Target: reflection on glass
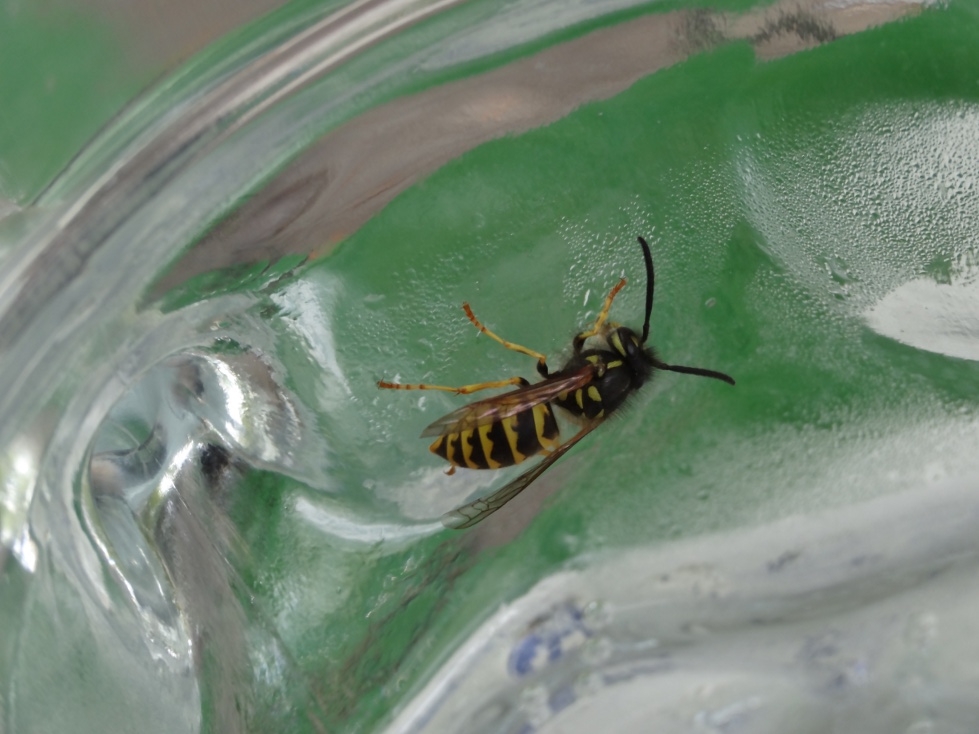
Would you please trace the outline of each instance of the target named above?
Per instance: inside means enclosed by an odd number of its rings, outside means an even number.
[[[664,6],[643,3],[401,2],[288,6],[215,44],[133,100],[45,187],[1,170],[0,385],[0,729],[12,731],[275,731],[497,731],[826,731],[967,731],[976,717],[972,674],[975,390],[970,299],[975,273],[977,15],[966,5],[891,4]],[[490,328],[560,364],[573,334],[594,320],[608,291],[624,274],[632,279],[615,302],[625,324],[641,323],[645,294],[633,274],[636,236],[648,238],[660,274],[649,339],[674,363],[720,365],[738,377],[733,391],[663,372],[634,401],[501,511],[470,532],[445,531],[437,519],[447,510],[506,485],[516,473],[459,471],[449,477],[416,434],[461,403],[452,395],[378,392],[380,377],[461,384],[534,375],[533,361],[476,335],[458,306],[467,300]]]

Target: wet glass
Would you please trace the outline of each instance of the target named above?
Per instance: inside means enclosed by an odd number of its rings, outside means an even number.
[[[177,65],[149,41],[157,63],[127,66],[122,32],[72,8],[73,25],[22,7],[7,26],[51,52],[51,65],[33,65],[0,89],[24,113],[0,129],[0,731],[289,732],[846,731],[927,733],[972,731],[976,706],[976,396],[979,167],[979,15],[971,3],[690,3],[391,0],[293,4],[226,19],[216,38]],[[474,397],[377,389],[377,380],[458,385],[536,376],[535,361],[478,333],[460,306],[466,301],[488,329],[561,365],[620,277],[627,279],[609,318],[641,330],[646,278],[637,236],[648,239],[657,271],[649,341],[663,361],[726,371],[737,386],[663,371],[507,506],[468,531],[443,528],[442,513],[507,485],[524,468],[449,473],[418,434]]]

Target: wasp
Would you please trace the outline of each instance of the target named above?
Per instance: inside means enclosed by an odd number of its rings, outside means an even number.
[[[644,324],[640,335],[630,328],[607,320],[613,301],[627,282],[623,277],[609,293],[594,323],[573,338],[571,356],[561,370],[550,372],[545,355],[501,338],[482,325],[466,302],[462,305],[468,319],[483,333],[506,348],[534,358],[542,381],[532,384],[523,377],[453,387],[425,384],[402,384],[378,381],[378,388],[406,390],[438,390],[464,395],[487,389],[517,386],[514,390],[468,404],[436,420],[421,433],[422,437],[436,437],[429,449],[452,465],[448,473],[453,473],[456,467],[474,469],[495,469],[519,464],[534,456],[544,454],[543,460],[497,491],[443,514],[442,521],[447,528],[460,529],[475,525],[514,498],[616,410],[651,378],[656,369],[711,378],[735,385],[733,377],[714,370],[663,363],[651,347],[647,347],[654,290],[654,270],[649,244],[640,236],[647,278]],[[564,410],[580,428],[572,437],[562,443],[554,407]]]

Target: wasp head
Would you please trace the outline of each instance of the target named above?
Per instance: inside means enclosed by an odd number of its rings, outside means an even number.
[[[644,346],[644,342],[631,328],[619,326],[608,334],[607,341],[610,347],[616,354],[620,355],[631,377],[632,388],[639,388],[648,378],[654,365],[654,356],[650,350]]]

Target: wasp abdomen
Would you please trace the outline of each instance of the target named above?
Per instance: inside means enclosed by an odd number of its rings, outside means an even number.
[[[559,429],[552,410],[546,402],[532,407],[505,418],[469,429],[447,433],[436,439],[430,446],[430,450],[450,463],[461,468],[478,469],[495,469],[518,464],[531,457],[558,446]]]

